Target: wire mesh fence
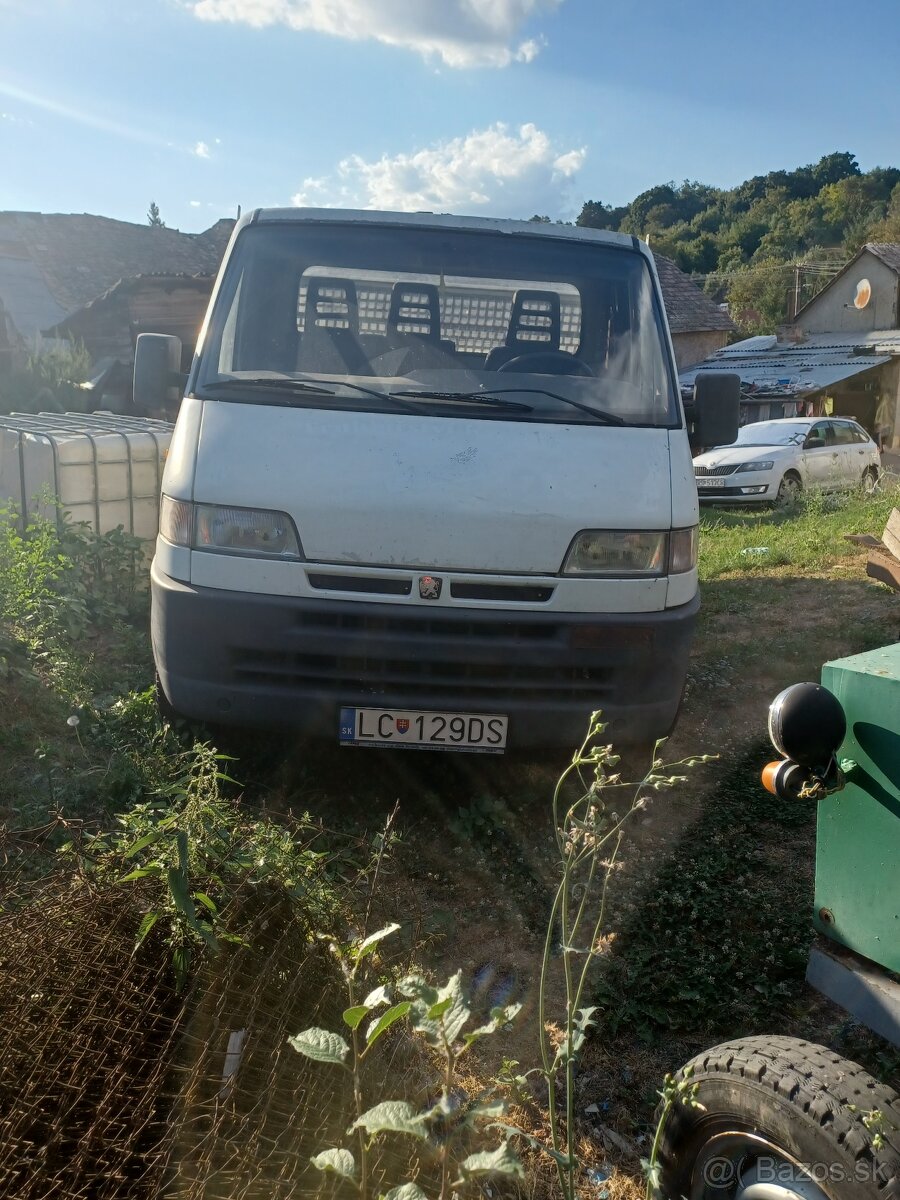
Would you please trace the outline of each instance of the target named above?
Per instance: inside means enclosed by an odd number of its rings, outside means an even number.
[[[274,889],[251,889],[234,897],[229,927],[240,932],[242,941],[206,958],[183,996],[178,996],[165,934],[153,932],[135,954],[136,932],[148,903],[139,886],[100,885],[76,869],[39,874],[40,850],[32,845],[27,856],[9,859],[0,892],[0,1196],[24,1200],[265,1200],[331,1193],[334,1185],[310,1166],[310,1157],[325,1147],[346,1143],[351,1099],[348,1072],[304,1059],[288,1046],[288,1036],[312,1025],[339,1029],[344,995],[335,960],[310,934],[295,906]],[[399,1040],[390,1050],[390,1095],[424,1098],[424,1065],[409,1045]],[[380,1169],[396,1181],[407,1176],[409,1147],[399,1147],[399,1160],[384,1159]],[[383,1058],[368,1083],[373,1094],[382,1083]]]
[[[167,1071],[178,1037],[185,1004],[176,996],[164,960],[132,958],[136,909],[111,889],[92,889],[65,875],[23,887],[14,897],[7,893],[0,923],[0,1195],[23,1200],[114,1200],[153,1195],[153,1176],[160,1171],[154,1152],[164,1130]]]

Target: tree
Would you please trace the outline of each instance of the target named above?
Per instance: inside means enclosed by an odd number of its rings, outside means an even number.
[[[900,242],[900,182],[893,189],[885,218],[869,228],[865,241]]]
[[[88,409],[91,393],[77,386],[89,377],[91,361],[90,356],[82,343],[57,341],[44,345],[39,338],[23,364],[0,377],[0,413],[19,412],[31,413],[76,411],[82,412]]]
[[[618,231],[622,221],[628,212],[628,206],[616,207],[606,205],[599,201],[588,200],[584,204],[580,214],[576,219],[576,225],[582,227]]]
[[[861,175],[860,169],[853,154],[849,152],[837,152],[822,157],[811,169],[813,179],[818,188],[835,183],[845,178]]]
[[[165,227],[165,223],[161,218],[159,208],[155,201],[151,200],[147,215],[148,225],[161,228]]]
[[[677,198],[674,183],[670,182],[655,186],[639,194],[629,205],[628,215],[623,230],[641,236],[646,229],[648,214],[654,209],[668,207],[671,212],[673,219],[677,219]]]
[[[794,272],[789,264],[771,259],[756,264],[734,274],[728,282],[727,297],[730,314],[745,335],[775,332],[775,327],[787,320],[788,297]]]

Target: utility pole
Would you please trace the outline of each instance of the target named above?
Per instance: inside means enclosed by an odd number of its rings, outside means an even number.
[[[794,263],[794,284],[792,310],[790,319],[793,320],[796,316],[800,308],[801,288],[801,274],[802,268],[799,263]]]

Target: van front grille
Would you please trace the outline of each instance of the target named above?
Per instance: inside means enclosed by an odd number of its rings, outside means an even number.
[[[242,682],[271,687],[313,689],[340,697],[361,692],[375,696],[388,691],[413,699],[419,697],[428,707],[440,707],[444,700],[452,704],[454,695],[531,699],[600,701],[611,693],[615,680],[615,669],[608,666],[590,668],[577,665],[540,665],[504,662],[479,662],[432,659],[392,658],[366,655],[330,655],[254,650],[237,653],[232,664],[236,678]]]

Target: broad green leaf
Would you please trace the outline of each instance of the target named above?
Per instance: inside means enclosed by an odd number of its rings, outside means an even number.
[[[218,910],[215,904],[207,894],[199,891],[193,893],[193,898],[202,904],[214,915],[216,915]]]
[[[349,1046],[340,1035],[318,1028],[312,1027],[288,1039],[290,1045],[298,1052],[314,1060],[342,1065],[349,1052]]]
[[[522,1006],[519,1002],[503,1007],[496,1007],[491,1010],[490,1019],[486,1024],[464,1035],[464,1041],[467,1047],[480,1038],[497,1032],[512,1022],[521,1010]]]
[[[173,951],[172,960],[176,981],[176,990],[179,994],[183,990],[186,983],[191,962],[191,947],[184,945],[176,947]]]
[[[574,1025],[576,1029],[585,1030],[596,1023],[592,1019],[594,1013],[598,1011],[598,1006],[591,1006],[593,1007],[582,1008],[577,1011]]]
[[[136,938],[135,945],[132,953],[134,954],[138,949],[160,917],[160,913],[156,911],[152,911],[145,914],[140,924]]]
[[[355,1181],[357,1176],[357,1170],[354,1156],[350,1151],[340,1148],[326,1149],[310,1159],[311,1163],[319,1170],[324,1172],[331,1171],[344,1178]]]
[[[342,1014],[344,1022],[351,1030],[356,1030],[360,1023],[370,1010],[365,1003],[360,1005],[348,1008]]]
[[[460,1171],[463,1178],[487,1175],[502,1175],[523,1177],[524,1169],[521,1160],[508,1143],[505,1142],[492,1151],[482,1151],[468,1157],[460,1165]]]
[[[358,961],[367,955],[373,952],[378,943],[395,932],[400,929],[399,923],[394,922],[371,934],[356,946],[353,949],[354,958]]]
[[[386,986],[382,985],[370,992],[365,998],[362,1003],[370,1010],[377,1008],[390,1003],[391,999],[389,990]]]
[[[189,893],[186,875],[180,869],[170,868],[167,873],[170,892],[177,908],[188,918],[196,919],[196,910]]]
[[[364,1128],[371,1136],[383,1132],[393,1132],[409,1134],[425,1140],[427,1134],[424,1118],[416,1113],[412,1105],[405,1101],[386,1101],[374,1106],[354,1122],[350,1129]]]
[[[189,869],[188,842],[187,833],[183,830],[177,830],[175,835],[178,854],[179,868],[180,872],[187,878]]]
[[[507,1106],[504,1100],[498,1098],[496,1099],[482,1102],[472,1106],[468,1111],[466,1115],[467,1123],[471,1124],[476,1119],[496,1118],[504,1116],[507,1110]]]
[[[120,884],[147,877],[161,875],[163,869],[159,866],[155,865],[150,867],[139,868],[125,875],[117,881]]]
[[[124,852],[123,857],[127,859],[134,856],[143,849],[159,840],[162,834],[157,830],[140,838],[134,843]]]
[[[367,1048],[372,1045],[386,1030],[398,1020],[406,1016],[412,1006],[409,1000],[398,1003],[390,1008],[376,1021],[371,1024],[367,1033]]]
[[[462,982],[461,972],[457,972],[437,993],[434,999],[424,996],[418,1000],[414,1000],[411,1012],[413,1025],[431,1045],[441,1045],[444,1036],[451,1045],[458,1037],[470,1016],[470,1011]],[[430,1013],[436,1007],[441,1008],[442,1014],[437,1020],[430,1018]],[[442,1002],[449,999],[449,1004],[444,1008]]]
[[[381,1200],[427,1200],[427,1196],[417,1183],[408,1182],[393,1188],[382,1197]]]
[[[399,993],[415,1001],[419,1001],[422,1006],[429,1008],[438,1002],[439,997],[438,991],[421,976],[413,973],[403,978],[398,986]]]
[[[179,869],[171,868],[167,873],[170,894],[177,908],[184,916],[190,928],[202,938],[212,950],[218,949],[218,944],[211,928],[206,924],[198,920],[194,903],[188,891],[187,876]]]
[[[427,1014],[427,1018],[432,1021],[437,1021],[445,1014],[452,1004],[452,997],[448,996],[442,1000],[431,1006]]]

